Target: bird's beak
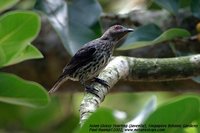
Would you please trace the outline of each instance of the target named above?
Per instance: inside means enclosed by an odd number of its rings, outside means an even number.
[[[135,30],[130,28],[129,28],[125,31],[129,32],[133,32]]]

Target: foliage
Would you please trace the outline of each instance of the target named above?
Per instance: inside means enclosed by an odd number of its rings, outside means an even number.
[[[40,29],[40,21],[39,17],[36,13],[28,11],[14,11],[3,14],[0,18],[0,68],[15,64],[29,59],[35,59],[43,57],[41,53],[37,49],[37,48],[30,43],[37,36]],[[44,106],[49,102],[49,98],[47,93],[43,87],[37,83],[26,81],[14,75],[10,74],[2,73],[1,71],[0,76],[0,101],[8,103],[32,107],[40,107]],[[9,1],[5,2],[0,2],[2,9],[5,9],[13,5],[14,1]]]
[[[16,4],[19,0],[5,0],[7,1],[3,0],[5,1],[0,1],[0,12],[1,12],[11,7]]]
[[[173,99],[167,103],[164,104],[159,107],[149,116],[144,124],[148,125],[153,124],[167,125],[167,128],[163,128],[165,129],[164,133],[174,132],[178,133],[185,132],[183,131],[187,128],[183,126],[186,125],[190,125],[192,122],[197,121],[198,121],[200,113],[199,111],[200,105],[200,100],[198,96],[183,96],[179,97],[175,98],[177,99]],[[180,128],[170,127],[170,125],[178,125],[182,126]],[[141,131],[137,133],[143,133],[143,131]],[[153,132],[155,132],[154,130]]]
[[[199,5],[200,1],[198,0],[171,0],[165,1],[167,0],[154,0],[154,4],[156,4],[160,6],[165,9],[171,13],[175,15],[177,15],[180,9],[183,8],[189,7],[190,9],[190,10],[194,16],[200,18],[200,14],[199,10],[200,4]]]
[[[126,50],[138,48],[142,47],[147,46],[158,44],[159,44],[166,41],[171,40],[174,38],[182,37],[186,37],[190,36],[190,34],[187,30],[176,28],[172,28],[168,30],[167,30],[161,34],[161,29],[154,24],[147,24],[149,25],[142,26],[137,29],[136,30],[136,31],[129,35],[124,44],[122,47],[118,48],[118,50]],[[146,30],[147,29],[149,30]]]
[[[192,122],[198,122],[200,113],[199,111],[200,105],[200,100],[199,96],[191,95],[182,95],[184,96],[177,97],[161,105],[153,112],[148,116],[146,116],[146,115],[142,117],[145,121],[146,122],[140,122],[140,121],[137,117],[132,120],[137,119],[133,125],[146,125],[146,127],[142,128],[141,127],[139,132],[137,133],[143,133],[148,132],[146,131],[141,131],[144,129],[154,129],[158,130],[161,129],[165,129],[164,133],[182,133],[184,132],[189,128],[185,125],[190,125]],[[84,126],[80,130],[81,133],[84,132],[88,132],[92,130],[97,130],[96,133],[101,133],[100,129],[110,129],[109,133],[110,132],[113,133],[118,132],[116,133],[120,133],[123,131],[126,133],[127,129],[129,129],[129,131],[134,130],[140,129],[135,127],[127,128],[117,128],[112,125],[126,125],[126,122],[119,121],[116,115],[114,115],[116,111],[115,110],[105,109],[99,109],[94,113],[93,113],[91,117],[85,122]],[[161,128],[163,127],[157,128],[149,126],[152,125],[164,125],[168,128]],[[112,128],[104,127],[100,127],[101,124],[108,125],[112,126],[110,127]],[[150,105],[147,109],[146,107],[140,112],[147,111],[151,108],[151,107]],[[178,125],[182,127],[170,127],[170,125]],[[199,129],[196,127],[194,127],[195,131],[197,131],[193,133],[197,133]],[[91,128],[91,125],[96,125],[95,124],[100,126]],[[156,132],[154,131],[148,131],[150,133]],[[123,120],[124,121],[128,119]],[[192,124],[195,125],[194,123]]]
[[[167,0],[155,0],[154,2],[160,6],[164,8],[170,12],[175,15],[178,13],[179,5],[180,0],[171,0],[165,1]]]
[[[101,33],[99,21],[99,18],[102,11],[100,6],[98,2],[95,0],[75,0],[67,3],[63,2],[65,1],[59,0],[55,3],[56,2],[51,2],[51,0],[44,0],[46,1],[37,0],[36,7],[36,8],[46,14],[52,25],[57,32],[61,39],[67,51],[72,55],[85,43],[98,37]]]
[[[200,18],[200,0],[191,0],[191,10],[194,16]]]
[[[85,43],[98,37],[100,34],[101,28],[100,30],[99,21],[100,13],[102,12],[100,7],[96,0],[88,1],[84,1],[76,0],[66,3],[60,0],[56,4],[49,1],[40,1],[38,0],[36,4],[36,8],[44,13],[48,18],[60,37],[67,51],[72,55]],[[125,50],[137,48],[161,43],[165,41],[169,41],[176,38],[189,36],[189,32],[184,29],[179,28],[173,29],[169,29],[161,35],[161,29],[153,23],[148,25],[139,27],[135,32],[128,36],[126,41],[123,46],[122,46],[117,50]],[[167,10],[175,15],[178,13],[179,6],[179,0],[159,1],[155,0],[154,2]]]
[[[16,12],[12,12],[4,14],[0,19],[1,28],[0,39],[1,58],[0,67],[4,67],[10,65],[15,64],[28,59],[34,59],[41,58],[43,57],[41,53],[32,45],[30,43],[36,36],[38,34],[40,27],[40,22],[39,18],[35,13],[31,12],[27,12],[15,11]]]

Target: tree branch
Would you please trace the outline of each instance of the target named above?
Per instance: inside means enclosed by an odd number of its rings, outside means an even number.
[[[134,81],[162,81],[179,80],[188,79],[194,76],[200,75],[200,54],[196,55],[182,57],[170,58],[157,59],[159,58],[152,59],[149,59],[129,57],[119,56],[114,58],[99,75],[98,78],[99,78],[108,82],[109,87],[107,88],[104,86],[98,83],[94,82],[92,82],[91,86],[98,90],[98,96],[96,96],[92,94],[86,92],[80,106],[80,124],[83,125],[84,121],[97,109],[99,105],[104,99],[106,95],[110,90],[120,79],[124,79]]]
[[[129,80],[140,81],[160,81],[175,80],[179,80],[191,78],[193,76],[195,76],[200,75],[200,55],[192,55],[194,56],[178,57],[174,58],[156,59],[152,59],[132,58],[128,58],[129,64],[130,69],[128,77]]]

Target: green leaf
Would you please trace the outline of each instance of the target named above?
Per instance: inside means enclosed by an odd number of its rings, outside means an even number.
[[[200,18],[200,0],[191,0],[191,10],[194,16],[198,18]]]
[[[90,116],[85,122],[83,126],[78,133],[84,133],[91,132],[100,133],[104,132],[98,129],[111,129],[107,132],[113,133],[114,131],[111,130],[112,128],[107,127],[107,128],[100,127],[101,124],[106,125],[111,125],[116,124],[116,119],[115,119],[113,111],[109,109],[101,109],[103,108],[99,109]],[[100,126],[98,127],[94,127],[94,125]],[[91,128],[91,125],[93,125],[93,128]],[[116,133],[118,133],[117,131]],[[94,131],[95,130],[97,131]]]
[[[60,112],[60,106],[61,106],[57,97],[51,97],[51,102],[44,108],[28,109],[26,110],[28,110],[26,114],[25,114],[23,119],[24,123],[23,121],[25,127],[30,129],[34,131],[32,132],[38,132],[38,129],[41,129],[43,127],[48,126],[48,124],[52,122],[53,123],[56,121],[54,120],[58,118],[58,112]]]
[[[2,63],[3,64],[5,61],[6,57],[4,52],[0,46],[0,67]]]
[[[16,4],[19,0],[1,0],[0,3],[0,12],[4,11],[5,10],[10,8]]]
[[[154,2],[152,2],[152,3],[148,9],[151,10],[161,10],[162,8]]]
[[[149,36],[152,36],[150,33],[148,37],[148,33],[144,33],[144,37],[142,41],[142,38],[138,39],[137,40],[138,36],[142,36],[142,32],[137,32],[134,34],[135,33],[129,35],[130,40],[128,40],[123,43],[125,44],[116,50],[126,50],[138,48],[148,46],[157,44],[161,43],[165,41],[167,41],[180,37],[185,37],[190,36],[190,34],[187,30],[178,28],[174,28],[170,29],[164,32],[159,36],[151,40],[147,41]],[[131,42],[129,41],[132,40],[134,41]]]
[[[28,11],[12,11],[14,12],[9,12],[0,17],[0,28],[1,26],[0,35],[0,46],[12,43],[21,43],[33,41],[34,38],[38,35],[40,28],[40,19],[38,15],[36,13]]]
[[[164,8],[170,12],[175,15],[176,13],[177,15],[178,11],[180,4],[180,0],[154,0],[155,3]]]
[[[1,48],[0,53],[5,55],[4,56],[4,60],[0,62],[0,67],[6,66],[9,65],[23,61],[29,59],[37,58],[41,58],[42,57],[40,52],[33,47],[35,46],[31,46],[30,43],[38,34],[40,29],[40,19],[38,15],[36,13],[27,11],[13,11],[15,12],[11,12],[7,13],[0,17],[0,50]],[[27,53],[30,52],[32,53]]]
[[[172,1],[165,0],[167,1],[162,1],[158,0],[154,2],[153,1],[149,8],[151,10],[161,10],[162,8],[162,7],[166,9],[174,14],[176,14],[178,12],[178,8],[186,8],[190,6],[191,1],[194,1],[192,0],[182,0],[174,1],[170,0]],[[165,6],[165,3],[169,3],[167,4]],[[158,3],[160,4],[157,4]]]
[[[20,62],[31,59],[36,59],[43,58],[43,56],[39,50],[34,46],[30,44],[23,44],[26,46],[22,47],[21,48],[23,49],[18,49],[18,51],[16,54],[17,48],[21,45],[14,45],[18,47],[14,47],[13,44],[10,50],[6,49],[8,50],[4,50],[9,52],[5,53],[5,54],[8,60],[3,64],[0,65],[5,66],[6,66],[18,63],[19,62]]]
[[[0,112],[0,119],[1,117],[0,122],[0,127],[1,129],[5,129],[6,126],[7,128],[9,124],[7,123],[14,123],[14,121],[18,123],[20,121],[16,121],[16,120],[20,120],[21,118],[20,119],[21,115],[19,110],[19,106],[13,106],[13,105],[1,102],[0,103],[0,109],[1,107]],[[33,109],[32,107],[31,109]]]
[[[162,32],[160,28],[156,25],[152,23],[145,25],[138,28],[133,32],[131,34],[130,32],[126,40],[123,45],[124,46],[128,45],[134,42],[143,41],[150,41],[158,37]]]
[[[19,62],[29,59],[36,59],[43,58],[43,56],[39,50],[34,46],[30,44],[28,44],[24,50],[23,49],[22,53],[19,54],[18,57],[15,58],[14,61],[11,62]]]
[[[4,53],[4,58],[0,65],[0,67],[6,66],[12,63],[12,59],[13,61],[15,57],[23,51],[24,48],[25,50],[26,44],[24,43],[22,44],[17,44],[19,45],[12,44],[8,44],[0,46],[1,50],[2,48],[2,53]]]
[[[155,109],[157,105],[156,106],[157,102],[156,96],[152,96],[147,102],[144,107],[139,113],[136,117],[127,123],[125,124],[128,125],[139,125],[144,123],[144,122]],[[133,129],[132,128],[134,127],[128,127],[124,129],[126,130],[127,132],[129,128],[130,129],[134,130],[134,129],[138,127],[136,127]]]
[[[190,6],[192,1],[194,0],[180,0],[180,4],[181,8],[186,8]]]
[[[148,125],[147,126],[151,124],[152,125],[164,125],[173,124],[178,125],[189,124],[198,119],[199,117],[200,100],[198,97],[194,96],[186,96],[179,98],[177,100],[177,98],[173,101],[164,105],[160,106],[156,111],[151,114],[144,124]],[[170,127],[168,128],[163,128],[166,130],[161,133],[182,133],[184,128],[183,127],[179,128],[174,128]],[[140,131],[137,133],[147,133],[144,131]],[[150,130],[149,133],[151,133]]]
[[[26,106],[31,107],[41,107],[46,106],[49,102],[49,96],[47,92],[42,86],[37,83],[24,80],[12,74],[0,73],[0,101],[3,102],[13,104]]]
[[[101,33],[100,28],[99,20],[101,12],[102,12],[101,8],[99,4],[96,0],[76,0],[70,1],[67,3],[64,1],[60,0],[56,1],[56,3],[49,0],[44,1],[38,0],[37,0],[35,8],[43,12],[47,15],[50,22],[54,28],[56,30],[64,45],[69,54],[73,55],[84,44],[100,36]]]

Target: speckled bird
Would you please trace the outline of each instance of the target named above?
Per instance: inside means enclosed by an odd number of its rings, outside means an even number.
[[[106,66],[110,60],[114,50],[114,48],[116,45],[124,36],[133,31],[133,29],[123,27],[123,26],[119,25],[115,25],[106,30],[105,32],[101,37],[91,41],[87,43],[81,48],[77,51],[75,55],[71,58],[71,61],[67,64],[63,70],[63,72],[56,82],[55,84],[49,92],[50,93],[52,93],[56,91],[60,86],[64,82],[69,79],[74,81],[78,81],[87,88],[86,84],[84,83],[89,80],[94,79],[98,82],[105,84],[105,82],[97,78],[96,78],[99,74]]]

